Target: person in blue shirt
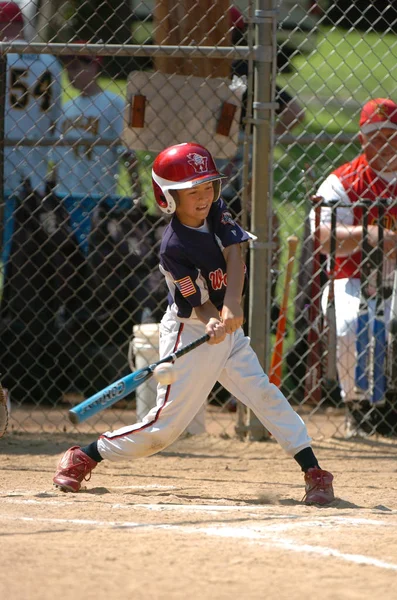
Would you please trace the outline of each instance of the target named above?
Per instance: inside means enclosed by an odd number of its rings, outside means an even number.
[[[83,480],[99,462],[105,459],[116,461],[152,455],[170,445],[185,429],[194,418],[217,381],[252,410],[288,454],[295,458],[305,475],[305,503],[325,505],[334,501],[332,474],[321,469],[313,452],[305,424],[278,388],[270,382],[242,329],[243,319],[242,299],[246,282],[246,269],[242,258],[241,245],[249,240],[249,234],[237,224],[220,196],[222,175],[217,169],[209,150],[195,143],[184,143],[167,148],[159,154],[153,164],[152,179],[156,201],[161,210],[172,217],[163,234],[160,252],[160,270],[165,276],[169,291],[168,306],[160,325],[160,357],[164,357],[207,333],[209,341],[179,359],[176,366],[177,380],[169,385],[158,385],[157,402],[140,423],[101,435],[99,439],[86,447],[73,446],[61,457],[53,482],[64,492],[78,492]]]

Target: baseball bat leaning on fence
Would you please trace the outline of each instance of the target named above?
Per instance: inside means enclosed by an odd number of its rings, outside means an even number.
[[[158,361],[132,373],[118,380],[79,404],[69,411],[69,419],[73,424],[77,424],[86,420],[95,414],[111,406],[133,392],[153,375],[154,370],[157,365],[168,362],[172,362],[186,354],[209,340],[209,335],[206,334],[177,351]]]
[[[388,385],[389,389],[396,393],[397,389],[397,265],[396,263],[394,273],[390,320],[388,335],[387,352],[387,365]]]
[[[337,343],[336,320],[335,293],[336,248],[336,234],[338,201],[331,202],[331,219],[329,267],[329,272],[328,276],[329,282],[328,295],[325,319],[325,323],[327,335],[327,352],[326,375],[328,382],[337,382]]]
[[[384,243],[385,213],[385,201],[380,199],[378,205],[378,245],[375,253],[376,261],[376,295],[375,314],[373,330],[373,386],[371,400],[372,404],[381,404],[385,402],[386,386],[386,375],[385,371],[386,353],[386,337],[385,314],[385,306],[383,286]]]
[[[269,375],[269,381],[279,387],[280,387],[282,382],[282,373],[283,347],[287,321],[287,314],[289,294],[292,277],[294,261],[298,244],[298,237],[293,235],[287,238],[288,248],[288,252],[287,267],[285,277],[283,294],[277,325],[275,343],[273,350]]]
[[[369,376],[368,378],[370,341],[369,334],[369,319],[368,296],[367,289],[370,270],[370,264],[369,260],[371,249],[368,238],[368,214],[370,202],[364,200],[360,203],[362,206],[362,242],[361,257],[360,280],[360,290],[359,311],[357,320],[356,343],[355,387],[358,392],[367,392],[369,388]]]
[[[321,323],[321,275],[320,252],[320,233],[321,211],[320,197],[314,196],[312,199],[315,204],[314,210],[315,214],[315,225],[313,237],[313,269],[311,287],[311,301],[309,309],[309,317],[308,348],[307,365],[305,379],[305,401],[309,400],[315,404],[319,404],[321,400],[322,358],[322,348],[320,335]]]
[[[7,400],[2,386],[0,382],[0,438],[3,437],[7,430],[8,422],[8,417]]]
[[[362,207],[362,220],[363,234],[361,249],[360,290],[360,302],[357,321],[356,350],[357,357],[356,361],[355,380],[356,390],[360,393],[366,393],[369,389],[369,379],[371,347],[370,338],[369,312],[368,299],[368,282],[372,270],[371,265],[371,254],[374,251],[369,242],[368,235],[368,225],[369,211],[370,207],[374,205],[373,201],[364,199],[359,202]],[[379,273],[377,273],[377,285],[379,280],[378,279]],[[382,272],[379,279],[382,280]],[[376,301],[378,304],[378,295]],[[383,232],[381,234],[383,238]]]

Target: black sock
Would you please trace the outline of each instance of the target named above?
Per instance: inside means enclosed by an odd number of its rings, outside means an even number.
[[[311,447],[303,449],[294,456],[294,458],[301,467],[302,471],[307,472],[311,468],[315,467],[320,468],[316,458],[313,451]]]
[[[84,447],[81,447],[81,450],[88,456],[92,459],[97,462],[101,462],[103,459],[99,453],[97,445],[97,441],[96,441]]]

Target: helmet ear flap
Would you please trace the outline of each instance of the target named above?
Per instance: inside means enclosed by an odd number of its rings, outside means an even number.
[[[175,212],[175,202],[172,196],[168,190],[163,190],[159,184],[158,185],[152,176],[152,183],[156,202],[160,209],[165,213],[170,215]]]
[[[166,198],[160,186],[152,179],[152,183],[153,185],[155,198],[156,202],[158,205],[162,210],[166,210],[168,205],[167,199]]]

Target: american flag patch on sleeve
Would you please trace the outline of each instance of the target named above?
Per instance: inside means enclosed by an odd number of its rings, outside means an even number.
[[[187,297],[196,293],[196,289],[194,285],[190,276],[187,276],[179,280],[176,280],[175,283],[179,289],[183,297]]]

